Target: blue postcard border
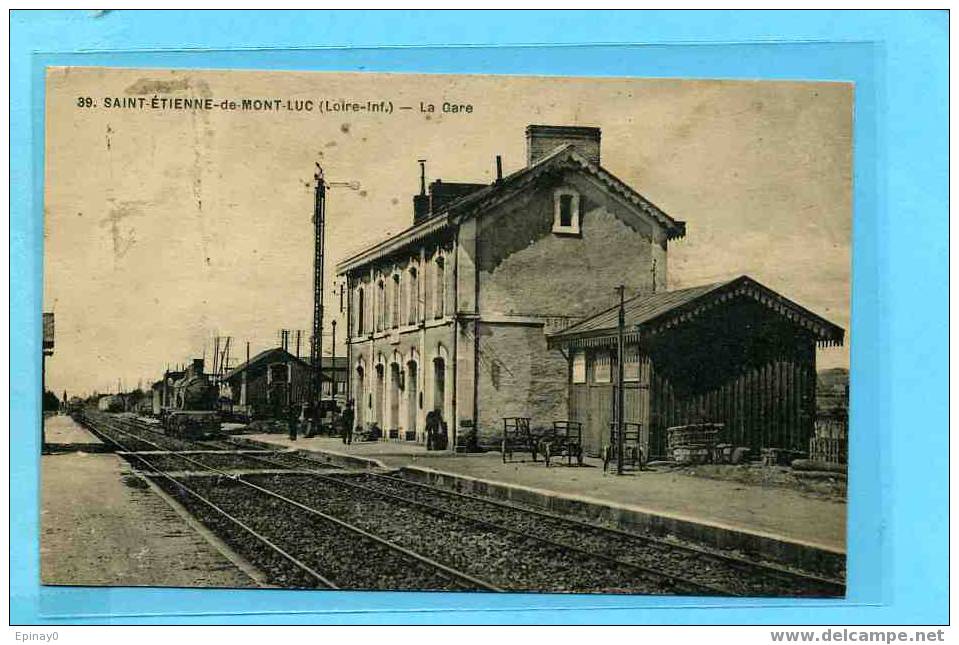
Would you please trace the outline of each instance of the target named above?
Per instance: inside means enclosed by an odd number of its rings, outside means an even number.
[[[557,12],[547,20],[534,12],[278,12],[265,19],[247,12],[147,12],[29,11],[11,15],[11,218],[10,223],[11,373],[11,623],[518,623],[791,624],[944,623],[948,614],[948,12],[875,11],[723,11]],[[42,280],[43,80],[47,65],[75,65],[504,74],[827,80],[855,82],[852,424],[849,523],[849,598],[837,601],[676,599],[602,596],[447,594],[42,587],[38,584],[38,443]]]

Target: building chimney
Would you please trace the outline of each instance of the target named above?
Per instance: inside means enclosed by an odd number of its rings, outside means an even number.
[[[555,150],[557,147],[572,144],[578,153],[594,164],[600,165],[600,149],[601,129],[596,127],[540,125],[529,125],[526,130],[527,150],[527,164],[532,165]]]
[[[414,195],[413,199],[414,213],[413,221],[414,225],[419,223],[428,217],[430,210],[430,199],[426,191],[425,159],[420,159],[418,162],[420,166],[420,191],[418,195]]]
[[[502,169],[502,155],[496,155],[496,183],[500,182],[503,178]]]

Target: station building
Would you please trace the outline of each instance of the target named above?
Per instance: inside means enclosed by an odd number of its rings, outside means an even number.
[[[601,165],[601,131],[594,127],[533,125],[526,127],[526,167],[488,184],[433,181],[427,189],[425,175],[413,200],[412,226],[337,263],[337,275],[347,283],[348,357],[357,424],[376,424],[389,436],[423,443],[426,412],[437,409],[448,424],[452,448],[462,436],[475,436],[480,444],[497,445],[505,416],[531,417],[533,425],[547,426],[552,420],[575,419],[585,422],[588,452],[596,452],[609,421],[608,399],[586,395],[578,388],[585,360],[590,374],[616,374],[608,345],[608,328],[584,321],[616,301],[615,288],[621,284],[632,301],[655,295],[656,303],[699,306],[712,289],[668,297],[667,262],[669,244],[685,236],[686,224],[671,217]],[[805,316],[801,329],[814,326],[794,354],[814,363],[807,341],[841,342],[842,330],[793,304],[775,316]],[[717,290],[756,293],[756,302],[783,298],[750,280]],[[651,427],[654,407],[646,399],[642,410],[630,398],[637,421]],[[686,400],[685,380],[669,379],[671,400]],[[658,412],[655,424],[698,415]],[[633,337],[629,355],[642,362],[638,337]],[[711,343],[714,337],[683,337],[683,343]],[[749,344],[759,338],[748,330],[735,341]],[[728,366],[729,378],[743,366]],[[677,370],[696,366],[675,362]],[[648,376],[639,385],[649,389]],[[798,401],[809,402],[807,391]]]
[[[546,331],[567,325],[608,302],[616,285],[625,284],[632,294],[666,289],[667,244],[684,235],[686,228],[601,166],[599,128],[531,125],[527,129],[527,166],[488,185],[434,181],[413,198],[413,226],[338,263],[337,273],[348,281],[349,356],[358,423],[375,423],[395,436],[423,441],[426,411],[438,409],[454,435],[462,429],[475,429],[481,443],[491,443],[498,435],[502,417],[513,415],[543,419],[567,417],[567,362],[561,352],[547,348]]]

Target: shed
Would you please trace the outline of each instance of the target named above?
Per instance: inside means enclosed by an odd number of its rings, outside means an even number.
[[[308,362],[293,355],[281,347],[275,347],[260,352],[224,375],[223,380],[230,388],[233,412],[251,417],[271,417],[286,413],[287,405],[296,405],[309,400],[310,367]]]
[[[696,287],[637,296],[625,302],[624,366],[624,421],[639,423],[648,431],[647,456],[665,457],[667,427],[705,422],[725,424],[720,441],[750,448],[756,455],[765,447],[805,453],[814,430],[816,397],[816,346],[842,345],[845,330],[745,275],[735,279]],[[583,422],[586,453],[598,454],[608,440],[610,423],[615,419],[619,309],[618,304],[548,336],[548,346],[562,350],[568,361],[569,417]]]

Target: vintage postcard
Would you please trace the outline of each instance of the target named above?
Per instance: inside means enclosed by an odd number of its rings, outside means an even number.
[[[43,584],[600,593],[775,597],[844,596],[849,380],[853,85],[844,83],[80,68],[47,69],[45,146],[44,347],[41,566]]]

